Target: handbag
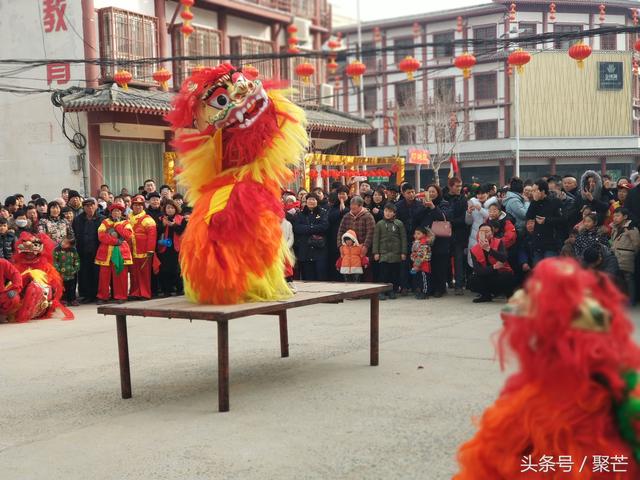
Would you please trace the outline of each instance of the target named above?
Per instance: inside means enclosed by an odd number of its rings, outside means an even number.
[[[309,237],[308,242],[308,246],[312,248],[318,249],[322,249],[325,248],[326,244],[326,240],[324,236],[315,234]]]
[[[444,221],[433,221],[431,227],[432,231],[436,237],[445,238],[450,238],[452,235],[452,227],[450,222],[446,220],[446,216],[443,212]]]

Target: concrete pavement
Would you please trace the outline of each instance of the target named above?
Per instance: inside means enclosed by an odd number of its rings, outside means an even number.
[[[133,399],[120,399],[115,318],[99,316],[93,306],[78,307],[76,321],[45,320],[19,325],[0,325],[0,480],[171,479],[448,479],[455,472],[455,448],[473,434],[471,419],[493,401],[503,381],[489,336],[500,327],[498,313],[502,303],[473,305],[469,296],[418,301],[410,297],[381,303],[380,367],[368,367],[368,300],[350,301],[340,305],[318,305],[289,311],[290,359],[280,359],[277,317],[254,317],[230,321],[230,413],[217,413],[216,329],[213,323],[181,320],[129,318],[129,330]]]

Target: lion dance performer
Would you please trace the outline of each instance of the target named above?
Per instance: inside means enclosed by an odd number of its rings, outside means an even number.
[[[502,316],[504,323],[498,342],[498,354],[503,365],[508,351],[518,357],[520,370],[509,377],[497,401],[483,414],[475,437],[463,445],[459,452],[460,472],[454,480],[581,479],[640,479],[640,391],[636,372],[640,366],[640,350],[631,339],[632,325],[624,312],[624,298],[609,279],[600,274],[584,270],[572,260],[549,259],[540,263],[524,287],[512,297]]]
[[[231,304],[249,301],[265,301],[286,298],[292,294],[284,278],[284,261],[290,257],[280,226],[283,215],[280,199],[281,185],[290,179],[292,174],[287,166],[298,163],[308,144],[303,111],[277,91],[266,91],[260,80],[248,80],[240,70],[228,63],[194,73],[185,81],[174,103],[174,110],[166,117],[175,129],[196,128],[198,133],[178,133],[175,144],[180,156],[182,172],[178,180],[188,188],[187,198],[194,208],[182,240],[180,262],[187,298],[199,303]]]
[[[16,252],[13,258],[13,265],[5,261],[0,264],[0,317],[11,322],[26,322],[32,319],[43,318],[50,318],[57,309],[61,310],[64,315],[63,319],[69,320],[74,318],[72,312],[62,305],[61,300],[63,292],[63,281],[53,264],[53,255],[54,243],[45,233],[35,234],[28,232],[23,232],[16,242]]]

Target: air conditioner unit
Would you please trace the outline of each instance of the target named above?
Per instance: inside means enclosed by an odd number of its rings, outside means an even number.
[[[320,104],[332,107],[334,107],[334,85],[324,83],[320,85]]]
[[[310,33],[310,29],[312,24],[311,20],[295,17],[294,18],[292,23],[298,30],[296,35],[299,40],[300,44],[312,43],[312,38]]]

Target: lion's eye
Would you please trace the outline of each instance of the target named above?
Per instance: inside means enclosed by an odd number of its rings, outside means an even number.
[[[209,105],[213,107],[218,109],[222,109],[226,107],[227,106],[229,102],[229,97],[224,94],[220,94],[216,96],[209,100]]]

